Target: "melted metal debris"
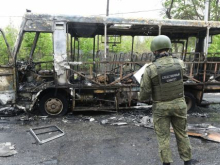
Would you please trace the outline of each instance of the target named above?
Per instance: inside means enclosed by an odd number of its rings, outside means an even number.
[[[10,117],[19,115],[24,112],[22,111],[24,110],[17,109],[19,108],[11,107],[7,106],[9,107],[0,107],[0,117]]]
[[[215,127],[209,124],[189,124],[187,130],[188,128],[187,134],[191,136],[200,137],[204,139],[220,143],[220,128]]]

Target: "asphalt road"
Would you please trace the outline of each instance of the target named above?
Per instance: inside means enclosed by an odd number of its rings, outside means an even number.
[[[16,150],[18,153],[9,157],[0,157],[0,165],[160,165],[161,163],[158,156],[158,153],[156,137],[153,129],[137,126],[143,116],[151,115],[151,110],[148,108],[134,111],[115,113],[75,113],[64,117],[56,118],[41,118],[32,116],[30,117],[24,115],[24,114],[14,117],[1,118],[0,123],[0,143],[9,142],[15,145]],[[220,165],[220,143],[212,142],[198,138],[190,137],[191,144],[193,149],[193,162],[197,165]],[[190,113],[188,117],[188,123],[208,123],[218,127],[220,127],[220,104],[214,104],[206,108],[198,107],[195,111]],[[28,130],[32,128],[49,125],[55,125],[60,127],[65,132],[64,136],[41,145],[37,144],[35,140]],[[183,164],[182,160],[179,158],[174,134],[171,134],[171,145],[174,161],[173,165],[179,165]],[[117,126],[119,125],[110,125],[114,123],[118,124],[118,122],[126,122],[128,125]]]

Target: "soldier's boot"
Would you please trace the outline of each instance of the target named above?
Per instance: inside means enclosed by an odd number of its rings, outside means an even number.
[[[192,164],[191,160],[187,161],[184,161],[184,165],[192,165]]]
[[[170,163],[163,163],[163,165],[170,165]]]

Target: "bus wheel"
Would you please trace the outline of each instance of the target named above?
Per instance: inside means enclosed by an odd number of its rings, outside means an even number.
[[[194,96],[192,96],[194,95],[188,92],[185,92],[185,99],[187,106],[187,111],[190,111],[194,109],[196,104],[196,100]]]
[[[57,93],[56,96],[53,94],[49,93],[42,97],[40,101],[40,106],[39,104],[41,114],[47,116],[61,116],[67,113],[68,107],[67,99],[62,95]]]

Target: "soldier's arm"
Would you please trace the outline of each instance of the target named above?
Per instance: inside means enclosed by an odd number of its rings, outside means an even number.
[[[149,69],[148,67],[146,68],[141,80],[140,87],[139,100],[146,100],[150,99],[152,91],[151,88],[151,82]]]

